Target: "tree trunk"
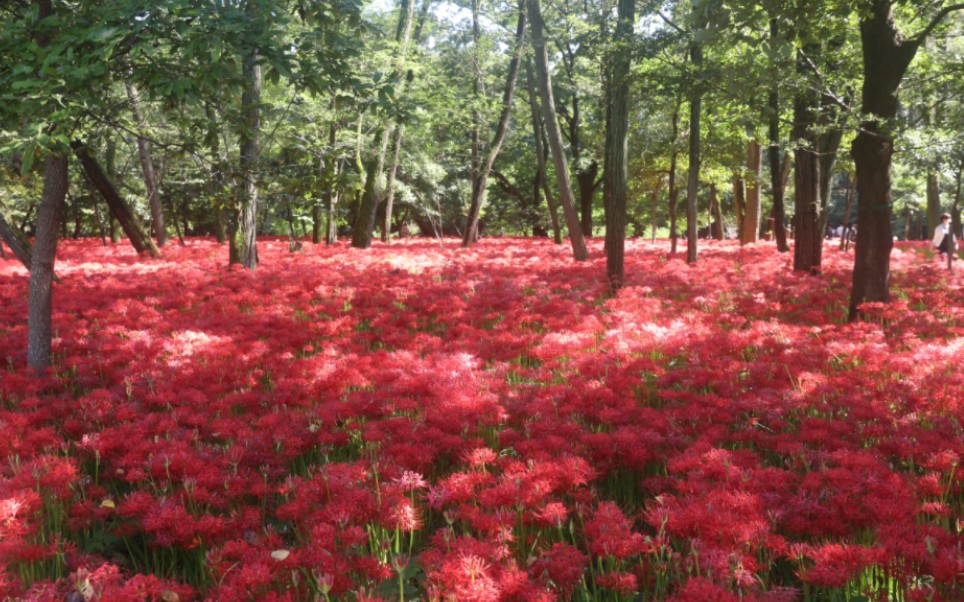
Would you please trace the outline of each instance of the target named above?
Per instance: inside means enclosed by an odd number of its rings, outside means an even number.
[[[488,178],[504,141],[510,121],[516,83],[521,62],[525,37],[526,17],[524,6],[520,0],[516,37],[515,52],[510,64],[505,86],[502,103],[502,111],[495,135],[490,145],[486,160],[482,165],[476,181],[463,240],[462,246],[468,248],[478,237],[478,229],[481,207],[484,202]]]
[[[247,269],[256,269],[259,261],[256,244],[257,232],[258,199],[257,182],[260,156],[259,142],[260,136],[260,102],[262,82],[262,74],[260,62],[260,54],[257,49],[252,49],[250,54],[244,57],[242,65],[244,87],[241,100],[241,111],[244,122],[239,135],[240,159],[239,164],[242,181],[240,199],[236,202],[229,220],[229,265],[238,264]]]
[[[687,263],[696,263],[698,257],[697,241],[698,235],[698,193],[700,164],[701,110],[703,91],[699,85],[694,85],[690,100],[690,106],[689,173],[687,191]],[[701,41],[695,38],[690,47],[690,56],[695,72],[701,72],[703,64],[703,46]],[[704,17],[699,17],[696,29],[698,34],[705,26]]]
[[[163,213],[157,188],[150,141],[140,134],[148,127],[140,110],[138,92],[133,84],[127,82],[125,86],[131,106],[132,114],[137,125],[139,135],[137,141],[140,160],[152,218],[152,223],[156,238],[158,247],[162,247],[168,242],[168,237],[164,222]]]
[[[940,223],[941,209],[939,177],[937,172],[932,171],[927,174],[927,183],[926,187],[927,203],[928,233],[932,234]]]
[[[549,145],[555,168],[555,174],[561,202],[565,216],[573,249],[575,261],[588,260],[588,252],[574,204],[572,190],[564,148],[556,114],[549,72],[548,57],[545,44],[544,27],[539,0],[527,0],[528,16],[535,59],[536,74],[540,91],[545,127],[547,131]]]
[[[113,217],[117,220],[127,236],[135,250],[139,253],[147,252],[153,257],[159,257],[159,252],[153,241],[135,213],[119,193],[116,187],[101,167],[88,147],[80,141],[73,141],[72,147],[92,185],[97,189],[106,202]]]
[[[653,190],[651,194],[651,242],[655,243],[657,237],[658,217],[658,202],[663,180],[662,176],[658,176]]]
[[[775,65],[771,75],[771,86],[769,96],[769,143],[768,156],[770,169],[773,198],[773,232],[778,251],[782,253],[789,251],[785,226],[785,189],[783,183],[781,167],[780,136],[780,112],[779,89],[782,82],[779,78],[779,70]],[[770,23],[770,40],[774,58],[776,55],[776,49],[779,42],[779,22],[778,18],[771,18]]]
[[[745,188],[743,179],[739,171],[734,171],[732,178],[732,183],[734,203],[734,210],[736,217],[738,235],[741,245],[745,244],[745,236],[744,232],[745,222]]]
[[[16,258],[29,270],[31,269],[31,255],[32,253],[31,244],[23,234],[13,228],[0,209],[0,238],[11,250]]]
[[[794,103],[794,120],[793,137],[797,142],[795,153],[795,225],[794,270],[819,274],[820,268],[823,233],[821,229],[821,158],[815,130],[819,106],[819,96],[808,86],[796,96]],[[798,56],[798,72],[805,73],[808,69],[804,56],[814,56],[821,50],[817,44],[807,44]]]
[[[624,251],[626,232],[628,193],[627,145],[629,121],[629,76],[631,64],[631,45],[635,16],[635,0],[618,0],[617,22],[613,38],[613,47],[611,71],[608,80],[610,91],[609,119],[606,134],[606,164],[604,170],[604,204],[606,211],[606,236],[607,274],[611,289],[615,291],[622,287],[624,280]]]
[[[526,59],[526,70],[530,110],[533,127],[534,144],[537,164],[536,187],[541,189],[545,197],[555,244],[562,244],[563,239],[556,206],[546,168],[547,150],[544,143],[545,133],[541,118],[531,60]]]
[[[116,162],[116,146],[113,139],[108,139],[105,154],[105,165],[107,174],[111,181],[117,181]],[[120,224],[117,219],[113,216],[112,212],[108,212],[110,239],[112,244],[117,244],[121,241],[122,235],[122,230]]]
[[[905,40],[897,30],[894,23],[889,0],[875,0],[870,13],[860,22],[864,75],[862,94],[862,112],[866,117],[853,143],[852,152],[856,167],[858,185],[858,231],[849,314],[850,321],[860,318],[860,306],[866,302],[889,302],[890,254],[893,246],[890,207],[892,200],[891,171],[894,140],[890,127],[882,127],[879,123],[896,117],[898,105],[897,93],[906,71],[917,52],[919,40]]]
[[[840,245],[841,250],[846,250],[846,242],[849,238],[851,214],[854,200],[857,182],[855,177],[853,178],[850,184],[846,201],[844,217],[842,228],[842,233]]]
[[[716,240],[720,241],[724,240],[724,232],[721,207],[718,198],[718,194],[715,182],[710,188],[710,212],[712,217],[711,230],[711,236]]]
[[[669,185],[669,206],[671,247],[670,254],[675,255],[677,251],[678,227],[678,190],[677,181],[678,153],[676,149],[676,144],[679,137],[679,123],[680,103],[677,101],[672,117],[672,138],[671,142],[672,148],[668,187]]]
[[[747,151],[747,171],[750,179],[745,182],[745,209],[743,237],[743,244],[752,244],[759,241],[759,237],[761,214],[761,205],[760,184],[762,176],[762,151],[760,143],[752,139],[748,144]]]
[[[577,187],[579,191],[580,217],[580,224],[583,234],[587,238],[593,237],[593,204],[596,187],[596,180],[599,170],[598,163],[593,159],[585,169],[576,172],[576,177]]]
[[[52,364],[52,305],[55,257],[58,239],[58,233],[68,187],[68,160],[65,154],[48,156],[45,161],[45,181],[37,218],[35,242],[31,259],[28,308],[28,339],[27,364],[39,373]]]

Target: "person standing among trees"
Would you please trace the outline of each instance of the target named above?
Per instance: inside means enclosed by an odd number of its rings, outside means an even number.
[[[941,222],[935,229],[933,240],[933,247],[939,252],[942,257],[946,255],[949,251],[951,242],[954,241],[954,236],[951,230],[951,215],[945,212],[941,217]]]

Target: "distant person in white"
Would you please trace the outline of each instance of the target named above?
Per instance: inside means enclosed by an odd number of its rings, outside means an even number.
[[[951,241],[954,240],[953,234],[951,231],[951,215],[945,212],[941,217],[941,223],[936,227],[933,240],[933,247],[942,255],[948,253]]]

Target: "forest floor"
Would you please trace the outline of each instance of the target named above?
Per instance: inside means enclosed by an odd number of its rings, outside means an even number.
[[[289,252],[287,241],[259,241],[262,265],[255,271],[227,270],[227,249],[205,239],[166,247],[160,260],[140,259],[127,246],[102,247],[98,241],[63,242],[59,252],[54,312],[56,369],[40,379],[25,370],[27,272],[11,259],[0,265],[0,599],[79,600],[567,600],[783,601],[798,600],[964,600],[964,368],[964,269],[950,276],[924,243],[899,244],[893,255],[893,304],[868,308],[869,322],[845,324],[852,255],[827,244],[823,275],[797,276],[770,244],[703,243],[697,267],[667,256],[668,242],[627,242],[627,285],[616,297],[605,294],[603,242],[591,241],[592,261],[574,264],[568,247],[545,240],[487,239],[470,250],[425,239],[400,241],[359,252],[342,243]]]

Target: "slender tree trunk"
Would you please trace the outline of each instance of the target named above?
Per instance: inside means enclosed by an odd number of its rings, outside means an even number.
[[[88,147],[80,141],[73,141],[72,147],[92,185],[96,188],[106,202],[112,215],[120,224],[135,250],[139,253],[147,253],[154,257],[159,257],[159,252],[149,234],[131,208],[119,193],[116,187],[101,167]]]
[[[743,244],[752,244],[758,242],[760,229],[761,209],[760,183],[762,178],[762,151],[760,143],[752,139],[748,144],[747,151],[747,172],[749,176],[749,181],[745,182],[745,203],[744,208],[745,212],[743,233],[744,237]]]
[[[606,214],[606,236],[607,274],[612,291],[622,287],[624,280],[624,263],[628,194],[627,145],[629,121],[629,75],[631,64],[631,45],[635,15],[635,0],[618,0],[617,23],[613,38],[612,64],[609,81],[610,91],[609,120],[606,135],[606,164],[604,170],[604,194]]]
[[[531,61],[526,59],[526,70],[530,110],[533,127],[533,134],[537,165],[537,185],[542,191],[545,197],[555,244],[562,244],[563,239],[556,206],[549,181],[546,166],[547,153],[546,144],[544,144],[545,134],[538,102],[536,86]]]
[[[47,156],[45,163],[45,181],[37,218],[35,242],[31,259],[28,312],[28,339],[27,364],[39,373],[52,364],[52,312],[54,269],[59,227],[68,188],[68,160],[65,154]]]
[[[516,83],[521,62],[524,45],[526,26],[526,14],[524,6],[520,0],[517,27],[515,51],[509,67],[502,103],[502,111],[495,135],[490,145],[486,159],[481,168],[476,181],[463,240],[462,246],[467,248],[477,239],[481,207],[484,202],[487,183],[490,173],[504,141],[510,121]]]
[[[651,242],[655,243],[657,237],[658,217],[658,203],[663,181],[662,176],[658,176],[653,190],[651,194]]]
[[[734,203],[734,210],[736,217],[738,236],[742,246],[745,242],[745,236],[744,232],[745,224],[745,189],[743,180],[739,171],[734,171],[732,178],[732,183]]]
[[[696,263],[698,256],[697,240],[698,236],[698,193],[701,158],[700,146],[701,140],[701,110],[703,91],[700,86],[694,85],[690,100],[689,173],[687,191],[687,262],[691,264]],[[703,66],[703,46],[701,41],[695,38],[690,47],[690,59],[695,71],[699,73]],[[698,34],[705,26],[704,19],[700,16],[696,29]]]
[[[779,70],[775,65],[771,75],[771,84],[768,103],[769,133],[769,143],[768,156],[770,169],[773,198],[773,231],[778,251],[784,253],[789,251],[785,226],[785,191],[781,168],[780,135],[780,107],[779,90],[781,82],[779,78]],[[770,21],[770,33],[771,49],[775,58],[776,49],[780,41],[779,19],[773,17]]]
[[[549,145],[555,168],[555,174],[561,202],[566,220],[575,260],[583,261],[588,259],[588,252],[574,204],[567,162],[557,119],[549,72],[548,57],[546,50],[544,28],[539,0],[527,0],[528,16],[535,59],[535,67],[541,98],[545,127],[547,131]]]
[[[677,101],[672,117],[672,138],[671,143],[672,147],[668,187],[669,185],[669,201],[670,233],[671,245],[670,254],[674,256],[677,252],[678,232],[678,189],[677,182],[678,154],[676,144],[679,138],[679,129],[680,103]]]
[[[389,242],[391,235],[393,209],[397,174],[404,133],[404,126],[401,124],[397,124],[394,131],[393,153],[388,175],[386,196],[385,203],[385,214],[382,226],[381,238],[382,242]]]
[[[939,178],[938,173],[934,171],[930,171],[927,175],[926,191],[927,203],[928,232],[932,234],[940,223],[941,208]]]
[[[258,198],[257,183],[260,155],[259,147],[261,118],[260,111],[262,76],[260,61],[260,54],[257,49],[252,49],[251,53],[243,59],[242,66],[244,86],[241,102],[241,110],[244,122],[239,135],[240,157],[240,168],[242,183],[239,202],[236,203],[229,220],[229,265],[238,264],[247,269],[257,269],[259,259],[256,244],[257,232]]]
[[[139,134],[137,140],[139,155],[152,218],[154,232],[157,239],[157,246],[162,247],[167,243],[168,237],[164,222],[163,214],[156,181],[150,141],[141,134],[146,128],[147,124],[140,110],[138,92],[133,84],[127,82],[125,86],[131,107],[132,114],[137,125]]]
[[[31,257],[32,251],[31,244],[23,234],[13,228],[1,209],[0,211],[0,238],[11,250],[16,258],[29,270],[31,269]]]
[[[846,250],[846,242],[849,237],[851,215],[857,182],[856,177],[854,177],[851,181],[847,196],[845,207],[845,211],[842,229],[842,233],[840,245],[841,250]]]
[[[105,165],[107,174],[111,181],[117,181],[116,160],[116,146],[113,138],[109,138],[107,142],[105,154]],[[108,212],[110,239],[112,244],[117,244],[121,241],[122,235],[122,229],[118,220],[114,217],[112,213]]]
[[[711,234],[714,239],[720,241],[724,240],[724,232],[721,207],[718,198],[718,192],[715,182],[710,186],[710,212],[712,217],[711,230]]]

